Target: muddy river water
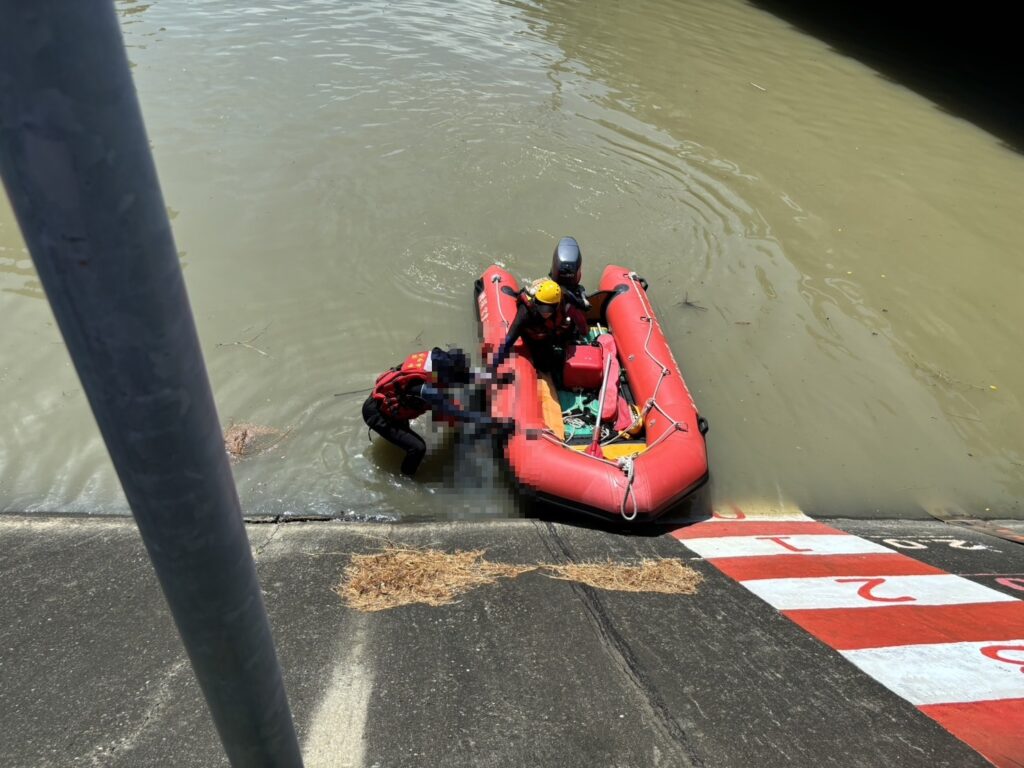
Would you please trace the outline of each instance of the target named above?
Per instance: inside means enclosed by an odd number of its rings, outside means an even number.
[[[982,130],[761,9],[736,0],[563,1],[505,2],[497,0],[254,4],[232,0],[117,3],[222,422],[272,427],[282,438],[234,467],[246,513],[348,514],[431,519],[515,514],[507,485],[490,467],[485,448],[430,433],[433,452],[416,482],[398,478],[396,456],[386,445],[368,443],[356,396],[333,395],[369,385],[376,374],[419,348],[452,343],[477,348],[471,283],[494,260],[524,278],[544,273],[558,236],[574,234],[585,252],[585,284],[593,285],[608,262],[631,266],[650,281],[653,304],[701,411],[710,421],[711,494],[718,503],[795,503],[814,513],[901,516],[940,506],[987,516],[1024,515],[1023,304],[1024,158]],[[0,196],[0,388],[0,509],[124,513],[127,506],[5,199]]]

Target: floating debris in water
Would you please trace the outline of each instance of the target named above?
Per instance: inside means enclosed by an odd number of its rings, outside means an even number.
[[[270,326],[269,322],[262,330],[247,340],[243,341],[239,340],[230,342],[218,343],[216,347],[235,346],[239,346],[254,351],[263,357],[271,357],[268,353],[257,347],[253,346],[253,342],[259,339],[267,330]],[[246,330],[251,329],[251,326],[245,329]]]
[[[246,423],[229,425],[224,434],[225,449],[234,462],[264,453],[278,444],[290,433],[291,429],[283,430],[268,426]]]

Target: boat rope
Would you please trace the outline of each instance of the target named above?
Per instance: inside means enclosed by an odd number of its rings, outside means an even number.
[[[567,435],[565,439],[570,440],[576,436],[576,432],[585,428],[587,425],[582,418],[573,416],[564,419],[563,423],[565,430],[571,430],[571,434]]]
[[[653,392],[646,402],[641,416],[645,419],[653,409],[670,421],[670,427],[661,434],[654,442],[647,446],[646,451],[651,450],[677,431],[687,432],[688,428],[686,424],[670,415],[656,400],[662,381],[671,375],[671,369],[655,356],[650,347],[654,329],[653,308],[648,301],[645,293],[638,285],[639,276],[634,270],[627,274],[632,289],[638,294],[644,313],[639,319],[648,324],[648,331],[644,343],[644,353],[660,368],[660,375]],[[620,507],[620,514],[626,520],[634,520],[638,513],[638,506],[633,489],[635,470],[634,456],[627,456],[619,459],[616,466],[626,474],[627,483]],[[632,501],[633,514],[627,515],[626,506],[628,501]]]
[[[629,521],[635,520],[638,514],[638,504],[632,490],[634,476],[635,464],[633,456],[624,456],[618,460],[617,465],[625,474],[627,479],[625,492],[621,501],[619,510],[620,514],[624,520]],[[632,514],[626,513],[626,505],[628,500],[632,500]]]
[[[496,295],[499,316],[503,324],[506,331],[509,329],[510,325],[504,314],[500,295]],[[499,274],[493,274],[491,280],[492,283],[500,283],[502,278]]]
[[[640,299],[646,313],[639,318],[648,324],[648,331],[644,344],[644,353],[660,368],[660,376],[655,387],[654,391],[645,403],[644,416],[651,410],[656,410],[672,422],[672,426],[678,430],[681,424],[682,431],[688,431],[685,425],[674,418],[663,409],[657,401],[657,395],[663,380],[671,375],[671,369],[658,359],[650,349],[650,342],[654,331],[653,309],[649,303],[644,292],[637,287],[638,276],[636,272],[630,272],[627,276]]]

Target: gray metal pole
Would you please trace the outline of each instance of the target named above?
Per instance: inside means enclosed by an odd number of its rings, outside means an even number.
[[[302,766],[298,743],[178,259],[111,0],[0,0],[0,172],[16,215],[229,758],[233,766]]]

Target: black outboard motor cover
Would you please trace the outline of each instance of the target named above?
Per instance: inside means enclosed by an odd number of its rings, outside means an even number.
[[[562,237],[554,251],[550,274],[550,278],[564,287],[569,288],[577,286],[580,282],[582,271],[582,253],[576,240],[572,237]]]

